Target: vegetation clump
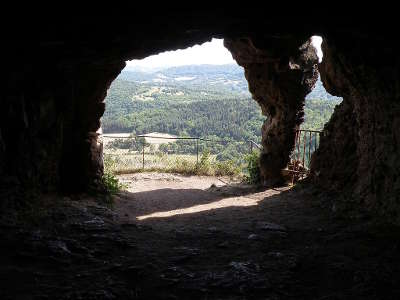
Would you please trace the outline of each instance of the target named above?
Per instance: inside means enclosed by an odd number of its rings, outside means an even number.
[[[102,178],[103,184],[105,188],[107,193],[111,194],[115,194],[121,190],[125,188],[126,188],[124,184],[120,183],[118,179],[115,175],[115,170],[117,169],[118,159],[119,158],[114,158],[110,155],[105,154],[104,157],[104,173]]]
[[[259,156],[259,152],[257,151],[253,151],[253,152],[247,155],[246,155],[245,159],[247,163],[247,169],[248,175],[245,176],[245,181],[250,184],[259,184],[260,182],[260,177]]]

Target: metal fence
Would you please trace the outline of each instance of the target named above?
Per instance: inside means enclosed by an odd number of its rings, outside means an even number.
[[[308,175],[310,167],[312,154],[319,148],[320,138],[323,133],[322,131],[314,130],[310,130],[300,129],[295,131],[295,146],[290,158],[290,161],[286,170],[291,174],[292,178],[292,183]]]
[[[205,155],[211,165],[226,162],[231,162],[241,169],[242,172],[246,172],[245,165],[246,165],[245,156],[254,151],[261,151],[261,146],[252,140],[236,141],[217,139],[208,139],[197,137],[169,137],[153,135],[142,135],[122,137],[111,136],[104,134],[103,137],[111,137],[116,140],[125,141],[120,143],[123,149],[116,147],[105,147],[105,153],[113,158],[113,161],[118,167],[116,171],[122,173],[127,172],[133,172],[141,170],[165,170],[174,171],[187,170],[196,166],[201,163]],[[286,169],[283,170],[291,175],[293,183],[309,174],[310,164],[312,155],[318,148],[322,131],[300,129],[295,131],[295,145],[290,157],[290,161]]]
[[[133,172],[141,170],[170,170],[168,171],[189,170],[200,164],[205,157],[210,164],[220,164],[224,162],[228,162],[243,170],[245,165],[245,155],[256,150],[260,150],[261,146],[252,140],[236,141],[217,139],[208,139],[197,137],[169,137],[153,135],[143,135],[120,137],[104,134],[103,137],[113,138],[112,146],[105,146],[105,154],[112,158],[116,172],[123,173]]]

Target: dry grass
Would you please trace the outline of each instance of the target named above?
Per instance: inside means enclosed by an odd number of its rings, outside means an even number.
[[[205,175],[209,176],[220,175],[237,175],[240,173],[240,169],[231,162],[220,162],[216,161],[215,156],[209,156],[206,160],[199,158],[199,163],[197,160],[197,156],[188,154],[165,154],[159,153],[155,154],[145,153],[144,160],[144,169],[143,166],[143,155],[138,153],[132,154],[118,154],[109,152],[105,154],[106,158],[109,162],[106,166],[115,174],[125,174],[143,172],[143,171],[150,172],[178,173],[188,175]]]

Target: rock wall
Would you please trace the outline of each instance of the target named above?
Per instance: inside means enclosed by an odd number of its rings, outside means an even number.
[[[343,102],[336,109],[331,119],[324,129],[324,133],[320,147],[313,157],[311,166],[314,181],[326,189],[341,193],[344,199],[355,207],[359,206],[386,216],[396,222],[400,222],[400,132],[400,68],[397,44],[389,44],[384,38],[373,38],[364,36],[341,36],[333,34],[327,34],[322,46],[324,54],[323,62],[319,66],[321,77],[325,87],[329,93],[343,97]]]
[[[312,89],[318,78],[317,64],[318,60],[315,48],[311,45],[309,40],[304,43],[296,38],[289,41],[283,39],[265,40],[255,42],[249,38],[242,38],[238,39],[225,39],[224,44],[231,52],[238,64],[244,67],[246,78],[249,84],[249,89],[253,97],[260,105],[263,113],[267,118],[262,127],[262,144],[263,148],[260,158],[260,170],[262,182],[267,185],[276,185],[283,181],[281,170],[285,168],[289,160],[289,156],[294,147],[295,131],[303,121],[304,113],[303,109],[305,97]]]
[[[304,97],[309,91],[317,76],[315,53],[306,40],[315,33],[324,37],[324,59],[319,68],[324,85],[329,92],[344,99],[325,128],[320,148],[312,159],[313,182],[327,189],[350,195],[354,203],[399,220],[400,120],[400,51],[397,41],[397,25],[387,21],[371,22],[370,18],[355,21],[353,13],[349,18],[341,14],[341,19],[320,14],[307,17],[298,12],[288,16],[286,7],[284,15],[266,14],[264,10],[255,9],[245,12],[241,10],[234,13],[213,11],[172,11],[152,12],[151,17],[139,11],[133,16],[125,17],[120,14],[90,15],[69,14],[65,19],[57,14],[33,14],[9,23],[2,19],[3,46],[0,50],[3,58],[0,100],[0,189],[2,197],[15,187],[33,187],[43,190],[83,191],[98,186],[102,172],[101,145],[97,139],[100,118],[104,110],[104,99],[107,88],[123,67],[126,60],[142,58],[163,51],[189,47],[215,37],[224,38],[236,61],[244,67],[250,90],[254,98],[269,117],[262,130],[264,148],[261,159],[263,181],[272,185],[280,181],[280,169],[285,166],[293,146],[294,129],[302,122]]]
[[[41,61],[30,65],[17,66],[13,65],[2,69],[8,74],[0,96],[1,103],[0,120],[0,187],[3,192],[16,187],[21,187],[25,189],[35,188],[44,191],[58,190],[81,191],[102,177],[102,145],[97,140],[96,132],[100,125],[100,118],[104,112],[105,106],[103,101],[108,87],[126,64],[122,62],[103,64],[99,67],[95,65],[77,65],[59,66],[51,64],[46,64]]]
[[[72,100],[72,111],[69,111],[69,118],[63,125],[63,134],[64,140],[62,157],[60,165],[60,169],[61,189],[69,191],[81,191],[88,188],[96,189],[100,186],[100,180],[103,174],[103,152],[102,141],[98,138],[99,134],[97,132],[100,127],[100,119],[105,110],[105,105],[104,101],[107,90],[113,81],[125,66],[125,62],[117,62],[117,63],[83,66],[74,70],[76,80],[74,84],[74,90],[75,94]]]

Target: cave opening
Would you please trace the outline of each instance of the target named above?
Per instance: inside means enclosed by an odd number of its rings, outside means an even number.
[[[319,15],[318,23],[301,15],[295,19],[263,17],[223,14],[213,18],[211,11],[193,14],[154,12],[153,17],[117,19],[103,18],[69,18],[58,32],[55,26],[22,26],[34,35],[15,33],[16,38],[5,43],[6,57],[0,115],[1,237],[0,296],[4,298],[77,299],[234,299],[238,298],[307,299],[319,298],[366,299],[399,298],[398,280],[399,276],[398,229],[393,223],[399,223],[399,106],[399,49],[395,43],[381,43],[394,37],[378,27],[367,27],[370,21],[354,24],[349,20],[340,24]],[[187,189],[185,183],[172,176],[169,180],[186,188],[186,196],[193,202],[185,202],[156,178],[158,190],[138,192],[134,195],[122,192],[109,198],[97,190],[102,174],[102,145],[97,133],[104,110],[104,98],[108,87],[120,72],[129,58],[140,58],[168,49],[182,48],[206,41],[213,33],[221,37],[237,63],[244,68],[250,92],[267,117],[262,127],[261,175],[266,186],[275,186],[273,181],[287,162],[294,140],[293,128],[299,125],[304,99],[316,79],[316,59],[306,42],[310,32],[319,32],[324,38],[324,58],[318,69],[327,92],[344,97],[326,125],[320,147],[314,154],[310,167],[316,172],[307,181],[293,189],[256,187],[232,188],[204,183],[204,189]],[[45,205],[39,206],[35,200],[36,191],[51,193],[40,196]],[[17,214],[10,207],[24,207]],[[139,203],[151,199],[151,207]],[[60,191],[61,185],[65,194],[51,194]],[[120,31],[110,24],[120,24]]]
[[[145,201],[140,200],[140,207],[152,206],[163,196],[166,208],[159,207],[158,213],[148,208],[152,215],[173,215],[178,212],[182,214],[190,212],[195,213],[202,209],[210,210],[233,205],[229,197],[214,199],[207,190],[224,187],[228,188],[230,184],[239,184],[248,173],[246,163],[247,155],[257,155],[261,147],[261,128],[265,119],[258,104],[251,98],[243,68],[237,65],[231,54],[223,45],[223,39],[214,39],[208,42],[181,50],[163,52],[140,60],[127,61],[127,65],[109,88],[105,102],[105,111],[101,123],[105,172],[116,174],[127,190]],[[150,216],[138,216],[136,220],[144,220]]]
[[[329,121],[335,109],[344,99],[340,97],[334,96],[327,92],[321,80],[320,74],[318,72],[318,78],[310,92],[305,97],[302,121],[300,125],[296,130],[294,147],[290,157],[290,161],[287,168],[284,170],[290,172],[292,177],[292,183],[309,175],[312,156],[319,146],[321,136],[323,133],[324,127]],[[318,64],[321,64],[323,60],[323,53],[321,47],[323,40],[324,39],[320,36],[315,35],[310,38],[311,44],[315,49],[318,57]]]
[[[210,42],[181,50],[164,52],[144,59],[131,61],[112,84],[105,99],[106,107],[102,120],[104,159],[106,172],[116,173],[127,189],[141,199],[134,210],[143,211],[142,216],[136,212],[126,214],[135,216],[136,220],[171,217],[182,214],[189,214],[231,206],[242,206],[234,197],[211,199],[204,190],[227,188],[242,181],[243,177],[233,177],[240,172],[248,172],[244,163],[246,156],[255,151],[258,156],[262,150],[260,129],[267,123],[256,102],[260,105],[268,119],[276,116],[275,107],[260,104],[257,93],[248,84],[249,75],[232,58],[233,54],[226,49],[236,51],[229,44],[224,48],[222,39],[214,39]],[[320,141],[319,134],[332,115],[334,108],[343,99],[331,95],[325,90],[318,74],[318,79],[306,94],[304,107],[299,107],[301,133],[296,131],[294,144],[287,167],[281,171],[283,175],[288,169],[293,177],[284,179],[293,185],[294,181],[308,175],[312,156]],[[323,55],[321,48],[322,37],[313,35],[301,48],[312,46],[311,55],[317,55],[313,63],[322,63]],[[186,175],[209,175],[208,179],[186,180]],[[160,196],[172,202],[164,201],[165,208],[159,207]],[[299,68],[296,61],[290,61],[294,69]],[[294,176],[293,172],[304,171],[301,176]],[[243,205],[257,205],[257,201],[251,204],[242,200]],[[158,210],[152,209],[145,206],[158,206]],[[301,95],[293,100],[301,102]],[[256,101],[251,99],[255,93]],[[311,65],[315,74],[315,66]],[[190,198],[187,204],[183,203]]]
[[[106,109],[102,119],[103,145],[106,169],[112,167],[113,171],[120,174],[147,170],[186,173],[195,173],[199,162],[211,159],[221,170],[210,170],[211,164],[207,161],[207,170],[200,171],[208,174],[231,175],[239,170],[246,172],[244,157],[248,152],[261,147],[261,134],[260,129],[265,121],[249,90],[247,81],[242,68],[238,66],[228,50],[223,47],[223,40],[214,39],[210,42],[192,47],[187,50],[169,51],[140,60],[128,61],[126,67],[110,87],[106,101]],[[304,119],[300,129],[320,131],[329,119],[334,107],[342,100],[327,93],[318,77],[315,87],[306,97],[304,111]],[[321,37],[314,36],[309,39],[316,50],[319,61],[322,62]],[[264,114],[274,116],[276,110],[272,105]],[[303,162],[309,168],[311,149],[310,151]],[[306,143],[296,137],[294,151],[298,148],[297,142]],[[314,151],[318,142],[313,140],[310,144]],[[291,157],[301,156],[305,149],[296,154],[292,152]],[[236,164],[236,169],[231,167]]]

